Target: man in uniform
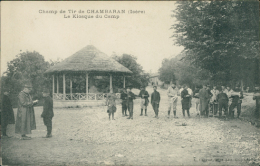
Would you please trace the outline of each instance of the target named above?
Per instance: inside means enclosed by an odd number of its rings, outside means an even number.
[[[147,106],[149,102],[149,98],[148,100],[149,95],[147,91],[146,92],[145,87],[141,87],[141,90],[139,94],[139,97],[141,97],[141,112],[140,116],[144,115],[143,114],[143,109],[145,109],[145,116],[147,116]]]
[[[199,115],[204,115],[206,118],[208,115],[208,105],[210,97],[208,92],[207,87],[206,85],[203,85],[203,88],[199,91],[200,105],[200,110],[201,114]]]
[[[135,98],[135,94],[131,92],[131,90],[129,86],[127,89],[127,106],[129,113],[129,117],[126,119],[132,119],[133,121],[133,108],[134,104],[133,106],[133,101]]]
[[[189,108],[190,110],[190,101],[191,95],[189,94],[187,89],[188,89],[187,85],[184,85],[184,89],[181,93],[182,103],[182,107],[183,117],[185,117],[185,110],[187,110],[188,117],[190,117]]]
[[[151,96],[151,102],[153,109],[155,113],[155,117],[153,117],[158,119],[159,106],[160,100],[160,94],[157,90],[157,86],[153,86],[154,91]]]
[[[228,94],[228,91],[225,86],[221,86],[221,89],[224,93]]]
[[[201,115],[200,114],[199,109],[200,98],[199,100],[199,88],[196,87],[195,89],[193,98],[195,98],[195,104],[197,116]]]
[[[243,95],[243,93],[238,87],[234,90],[236,91],[231,93],[231,99],[232,97],[231,103],[229,109],[229,116],[230,118],[234,118],[234,108],[237,107],[237,118],[239,118],[241,111],[241,106]]]
[[[191,88],[190,89],[189,85],[185,85],[187,86],[187,90],[190,97],[189,98],[189,106],[191,109],[192,104],[192,100],[193,92]]]
[[[16,122],[15,129],[15,133],[20,134],[21,134],[21,140],[27,140],[32,138],[27,136],[25,135],[27,134],[31,134],[31,130],[35,130],[36,128],[35,115],[33,106],[38,103],[38,100],[34,101],[33,101],[31,96],[30,93],[32,90],[32,84],[30,83],[24,85],[24,89],[19,93],[18,98],[18,108]]]
[[[122,91],[121,90],[121,94],[120,98],[122,101],[121,105],[122,103],[122,116],[125,117],[123,116],[128,116],[127,113],[127,95],[126,90],[124,87]]]
[[[211,91],[212,97],[211,95],[210,103],[213,114],[216,115],[218,110],[218,107],[216,99],[217,99],[217,96],[219,92],[216,87],[217,86],[213,86],[213,89]]]
[[[13,111],[11,100],[9,98],[9,91],[5,91],[7,92],[4,92],[4,94],[2,102],[2,114],[1,116],[2,120],[1,118],[2,126],[2,136],[4,137],[8,137],[6,133],[7,128],[8,124],[15,124],[14,112]]]
[[[229,100],[227,95],[224,91],[225,89],[222,85],[222,88],[218,95],[217,94],[217,98],[216,99],[219,105],[219,117],[222,117],[222,110],[224,107],[225,113],[224,111],[225,115],[227,115],[228,109],[228,100]]]
[[[171,109],[173,109],[174,117],[175,118],[177,118],[176,113],[176,109],[178,97],[177,94],[178,96],[178,92],[176,88],[175,84],[172,83],[172,81],[167,91],[168,99],[168,119],[170,116]]]
[[[46,138],[48,138],[52,137],[52,119],[54,115],[53,108],[53,101],[51,97],[50,98],[50,93],[48,89],[44,89],[43,94],[44,102],[43,107],[43,111],[41,115],[41,116],[43,119],[44,124],[47,128],[47,133]]]

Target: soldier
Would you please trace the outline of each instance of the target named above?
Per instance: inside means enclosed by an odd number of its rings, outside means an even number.
[[[200,110],[201,114],[199,115],[205,115],[203,116],[208,117],[208,105],[210,97],[208,92],[206,84],[205,86],[204,84],[202,90],[201,88],[199,92],[200,104]]]
[[[182,92],[181,93],[182,103],[182,107],[183,117],[185,117],[185,110],[187,110],[188,117],[190,118],[189,110],[190,108],[190,101],[191,95],[189,94],[187,88],[188,90],[188,86],[186,85],[184,85],[184,88]]]
[[[121,105],[122,103],[122,116],[125,117],[123,116],[128,116],[127,113],[127,95],[125,87],[121,92],[121,94],[120,98],[122,101]]]
[[[133,121],[133,108],[134,104],[133,106],[133,101],[135,98],[135,94],[131,92],[131,89],[129,88],[127,88],[127,106],[129,113],[129,117],[126,119],[132,119]]]
[[[177,94],[178,96],[178,92],[175,85],[174,83],[173,85],[172,81],[167,91],[168,99],[168,119],[170,116],[171,108],[173,109],[174,117],[175,118],[179,118],[176,115],[176,109],[178,97]]]
[[[43,106],[43,111],[41,115],[41,116],[43,119],[44,124],[47,128],[47,133],[46,138],[48,138],[52,137],[52,119],[54,115],[53,110],[53,101],[51,97],[50,96],[49,90],[47,89],[46,88],[43,92],[44,103]]]
[[[218,91],[216,86],[213,86],[213,89],[211,91],[212,97],[211,95],[210,103],[213,114],[216,115],[217,114],[218,106],[216,99],[217,99],[217,94],[218,96],[219,91]]]
[[[195,104],[197,116],[200,114],[199,111],[199,102],[200,104],[199,95],[199,88],[196,87],[195,89],[193,98],[195,98]]]
[[[19,93],[18,98],[18,108],[16,122],[15,129],[15,133],[20,134],[21,134],[21,140],[28,140],[32,138],[27,136],[25,135],[27,134],[31,134],[31,130],[35,130],[36,128],[35,115],[33,106],[38,103],[38,100],[33,101],[31,96],[30,93],[32,90],[32,84],[30,83],[24,85],[24,89]]]
[[[256,100],[256,107],[255,114],[257,118],[259,118],[260,112],[260,88],[258,85],[257,87],[256,85],[255,90],[253,97],[253,100]]]
[[[7,128],[8,124],[15,124],[15,121],[14,114],[11,101],[9,97],[9,91],[5,91],[7,92],[4,92],[4,94],[2,102],[2,113],[1,117],[2,127],[2,136],[4,137],[8,137],[6,133]]]
[[[224,93],[228,94],[228,91],[225,86],[221,86],[221,89]]]
[[[139,94],[139,97],[141,97],[141,112],[140,116],[144,115],[143,114],[143,109],[145,109],[145,116],[147,116],[147,106],[149,102],[149,98],[148,100],[149,95],[147,91],[146,92],[145,87],[141,87],[141,90]]]
[[[155,117],[153,117],[158,119],[159,117],[158,116],[159,108],[160,98],[160,94],[157,90],[157,86],[153,86],[154,91],[151,96],[151,102],[153,109],[155,113]]]
[[[232,101],[231,94],[232,96],[233,90],[228,86],[227,85],[226,92],[226,93],[229,99],[229,105],[231,105]]]
[[[227,95],[224,91],[225,89],[223,86],[222,88],[218,95],[217,96],[217,101],[219,105],[219,117],[223,116],[222,115],[222,110],[224,107],[225,113],[225,115],[227,115],[228,109],[228,100],[229,100]]]
[[[188,94],[190,95],[189,100],[189,106],[191,109],[192,103],[192,99],[193,93],[192,89],[190,89],[189,85],[186,85],[187,87]]]
[[[239,118],[241,111],[241,106],[243,95],[243,93],[238,87],[234,90],[236,91],[231,93],[231,99],[232,97],[231,103],[229,109],[229,116],[230,118],[234,118],[234,108],[237,107],[237,118]]]

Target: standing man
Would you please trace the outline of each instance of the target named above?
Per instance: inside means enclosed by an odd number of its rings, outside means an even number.
[[[190,108],[190,101],[191,95],[189,94],[187,88],[188,90],[188,86],[186,85],[184,85],[184,89],[181,93],[182,103],[182,107],[183,117],[185,117],[185,110],[187,110],[188,117],[190,118],[189,110]]]
[[[24,85],[24,89],[19,93],[18,98],[18,107],[16,123],[15,128],[15,133],[20,134],[21,134],[21,140],[27,140],[32,138],[25,135],[27,134],[31,134],[31,130],[35,130],[36,129],[36,125],[35,118],[34,110],[33,106],[38,103],[38,100],[34,101],[32,101],[32,98],[30,94],[29,94],[32,90],[32,84],[30,83]]]
[[[258,119],[260,116],[260,88],[258,85],[257,87],[256,85],[255,90],[253,97],[253,100],[256,100],[256,107],[255,114]]]
[[[153,109],[155,113],[155,117],[153,117],[158,119],[159,106],[160,100],[160,94],[157,90],[157,86],[153,86],[154,91],[151,96],[151,102]]]
[[[193,93],[192,89],[190,89],[188,85],[186,85],[187,87],[188,94],[190,95],[189,100],[189,106],[191,109],[192,103],[192,99]]]
[[[218,91],[216,86],[213,86],[213,90],[212,88],[211,93],[212,95],[210,101],[210,105],[213,107],[211,108],[214,115],[218,114],[217,113],[218,107],[217,102],[216,98],[217,100],[217,96],[219,93],[219,91]]]
[[[220,119],[222,115],[222,110],[224,107],[225,113],[224,111],[225,115],[227,115],[228,109],[228,99],[229,101],[227,94],[224,92],[225,88],[223,85],[222,88],[218,95],[217,94],[217,98],[216,99],[219,105],[219,115]]]
[[[131,92],[131,90],[128,86],[127,91],[127,106],[129,113],[129,117],[126,119],[132,119],[133,121],[133,101],[135,98],[135,94]]]
[[[141,112],[140,116],[144,115],[143,114],[143,109],[145,109],[145,116],[147,116],[147,108],[149,101],[148,96],[149,98],[149,95],[147,91],[146,92],[145,87],[141,87],[141,90],[139,94],[139,97],[141,97]]]
[[[2,136],[4,137],[8,137],[6,133],[7,128],[8,124],[15,124],[14,114],[11,101],[9,98],[9,91],[5,91],[4,94],[2,102],[2,113],[1,117],[2,125],[1,124],[2,128]]]
[[[167,91],[168,99],[168,118],[170,118],[171,107],[173,109],[174,117],[175,118],[179,118],[176,115],[176,111],[178,96],[177,97],[178,93],[177,89],[175,85],[176,84],[174,84],[171,82],[169,87]]]
[[[233,92],[233,90],[228,86],[227,85],[226,92],[226,93],[229,99],[229,106],[232,102],[232,100],[231,96]]]
[[[200,105],[200,109],[201,115],[205,115],[203,116],[208,117],[208,109],[207,109],[210,97],[207,89],[206,85],[203,85],[203,88],[199,91]]]
[[[52,137],[52,118],[54,117],[53,108],[53,101],[51,97],[50,98],[50,93],[48,89],[45,89],[43,92],[44,103],[43,104],[43,111],[41,115],[41,116],[43,119],[44,124],[47,128],[47,133],[46,138],[48,138]]]
[[[195,99],[196,110],[197,116],[200,115],[199,108],[200,99],[199,98],[199,88],[196,87],[194,92],[194,96],[193,96]]]
[[[207,112],[211,111],[210,110],[210,99],[212,96],[211,90],[210,89],[210,85],[207,85],[207,89],[209,96],[209,98],[207,108]]]
[[[232,101],[229,108],[229,116],[230,118],[234,118],[234,108],[237,107],[237,118],[239,118],[241,111],[241,105],[243,96],[243,92],[237,87],[234,92],[233,91],[231,95]]]
[[[121,94],[120,98],[122,101],[121,105],[122,103],[122,116],[125,117],[123,116],[128,116],[127,113],[127,95],[126,90],[124,87],[122,91],[121,90]]]

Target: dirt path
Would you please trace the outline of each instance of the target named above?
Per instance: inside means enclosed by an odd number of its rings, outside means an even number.
[[[2,139],[2,156],[4,165],[15,165],[19,164],[34,165],[84,165],[89,164],[128,165],[233,165],[256,165],[260,162],[259,151],[260,134],[258,129],[246,122],[237,119],[225,121],[215,118],[199,118],[195,116],[195,111],[194,106],[191,110],[191,119],[186,119],[181,116],[181,107],[179,102],[177,114],[180,119],[167,118],[166,90],[159,90],[162,97],[162,101],[160,105],[159,119],[153,119],[154,114],[150,104],[148,108],[148,117],[143,116],[139,116],[140,112],[139,100],[135,100],[134,113],[134,120],[129,120],[121,116],[121,107],[117,106],[116,121],[109,121],[104,107],[97,108],[65,109],[55,109],[55,116],[53,120],[53,137],[50,139],[40,138],[46,134],[46,129],[40,117],[42,110],[41,106],[35,109],[37,126],[37,130],[33,131],[32,140],[24,141],[18,139],[19,136],[14,134],[14,124],[8,127],[8,134],[14,137],[7,139]],[[187,126],[180,126],[183,122],[187,123]],[[148,88],[150,93],[152,88]]]

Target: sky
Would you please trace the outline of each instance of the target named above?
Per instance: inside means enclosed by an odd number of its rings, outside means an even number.
[[[81,2],[83,1],[73,2],[69,1],[63,2],[36,2],[20,1],[22,2],[3,1],[1,4],[1,74],[7,70],[7,63],[15,58],[19,53],[27,51],[38,51],[47,61],[51,60],[64,59],[72,55],[76,52],[88,45],[92,45],[109,56],[114,54],[120,55],[124,53],[133,55],[137,57],[137,62],[142,65],[145,72],[157,72],[161,65],[163,59],[173,57],[181,52],[183,48],[174,45],[173,38],[170,38],[173,33],[170,26],[175,23],[175,19],[171,17],[172,12],[176,7],[174,1],[168,1],[160,2],[156,1],[148,2],[133,2],[129,1],[117,2]],[[95,13],[86,13],[91,10],[115,10],[120,11],[125,10],[125,13],[109,13],[105,14]],[[95,18],[73,18],[73,14],[84,15]],[[128,13],[131,11],[143,11],[143,13]],[[96,18],[96,15],[102,16],[102,18]],[[104,18],[112,16],[119,18]],[[66,13],[59,13],[62,9]],[[84,11],[84,13],[79,13],[79,10]],[[75,13],[70,12],[75,10]]]

